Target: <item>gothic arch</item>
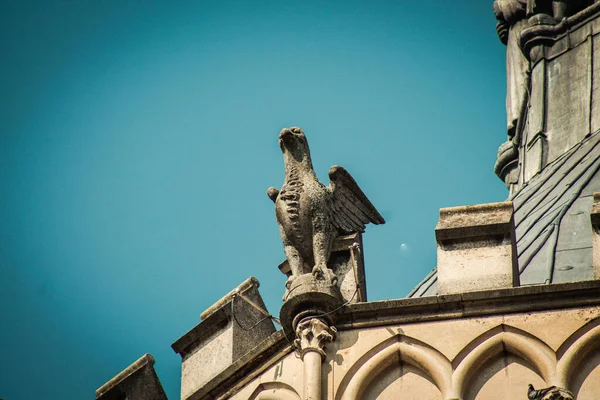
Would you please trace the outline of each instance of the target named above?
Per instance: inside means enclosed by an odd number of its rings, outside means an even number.
[[[571,335],[561,346],[558,351],[560,358],[557,364],[557,374],[558,386],[569,388],[573,374],[578,367],[585,359],[587,355],[600,346],[600,318],[596,318],[586,324]]]
[[[450,389],[452,370],[451,362],[441,353],[432,347],[418,340],[402,334],[398,334],[384,341],[370,350],[355,362],[341,382],[336,393],[336,400],[353,400],[361,398],[363,392],[379,373],[392,365],[395,361],[400,360],[419,369],[432,380],[445,398],[447,393]]]
[[[289,385],[282,382],[266,382],[260,384],[252,394],[248,400],[260,400],[259,396],[267,391],[275,391],[273,399],[282,400],[301,400],[299,395],[294,388]]]
[[[551,385],[555,385],[556,365],[556,356],[554,351],[545,343],[538,338],[519,329],[502,324],[477,337],[462,350],[454,360],[455,368],[452,378],[453,394],[449,397],[462,398],[469,382],[474,373],[487,362],[505,351],[525,360],[534,366],[545,382]]]

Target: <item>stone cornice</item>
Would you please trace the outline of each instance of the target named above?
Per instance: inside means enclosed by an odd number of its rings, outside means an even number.
[[[568,31],[576,29],[585,23],[590,19],[600,13],[600,3],[596,3],[570,17],[564,18],[560,23],[552,24],[548,22],[551,17],[542,15],[533,16],[529,21],[531,26],[525,29],[521,32],[520,45],[523,50],[524,54],[531,58],[530,53],[533,47],[545,43],[551,45],[565,35]]]
[[[336,326],[339,331],[360,328],[462,318],[471,317],[551,310],[600,305],[600,280],[569,283],[528,286],[449,295],[402,299],[353,304],[346,307],[339,313]]]
[[[99,398],[120,384],[135,373],[143,368],[147,365],[151,367],[155,364],[155,360],[153,356],[149,354],[145,354],[124,370],[114,377],[109,381],[96,390],[96,397]]]

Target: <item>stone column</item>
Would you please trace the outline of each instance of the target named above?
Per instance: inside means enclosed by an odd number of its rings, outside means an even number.
[[[303,400],[321,400],[322,374],[322,363],[326,357],[325,348],[326,345],[334,340],[337,330],[322,319],[318,318],[309,317],[302,320],[298,325],[296,329],[296,337],[295,344],[300,351],[301,358],[304,363],[304,373]]]
[[[311,273],[297,276],[287,290],[286,299],[280,311],[280,319],[284,330],[295,334],[295,346],[299,349],[304,368],[303,400],[322,400],[322,363],[325,358],[325,348],[327,344],[333,341],[337,331],[334,327],[336,314],[343,306],[343,299],[338,287],[329,276],[315,277]]]

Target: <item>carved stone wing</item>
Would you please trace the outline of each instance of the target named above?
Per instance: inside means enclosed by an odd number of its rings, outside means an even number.
[[[342,166],[332,166],[329,171],[330,185],[329,187],[333,194],[332,215],[333,224],[341,231],[346,233],[357,232],[364,232],[365,225],[369,223],[378,224],[384,224],[385,221],[363,192],[349,173]]]

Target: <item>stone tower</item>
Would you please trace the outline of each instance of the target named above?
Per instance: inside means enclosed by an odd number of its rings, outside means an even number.
[[[600,4],[588,2],[535,2],[523,0],[498,0],[493,4],[498,21],[497,30],[501,41],[507,45],[507,141],[500,146],[494,172],[506,183],[509,190],[509,200],[514,204],[515,232],[521,285],[542,284],[588,280],[594,278],[593,233],[590,221],[594,192],[600,192],[600,132],[600,21],[598,17]],[[437,293],[436,274],[432,273],[410,296],[421,296]]]

